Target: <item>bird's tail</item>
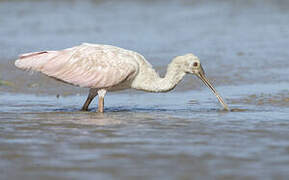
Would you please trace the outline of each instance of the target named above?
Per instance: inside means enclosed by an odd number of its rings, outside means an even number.
[[[47,62],[58,54],[57,51],[42,51],[40,52],[35,52],[23,54],[21,54],[17,60],[15,62],[15,66],[21,69],[28,70],[34,70],[39,71],[43,66]]]

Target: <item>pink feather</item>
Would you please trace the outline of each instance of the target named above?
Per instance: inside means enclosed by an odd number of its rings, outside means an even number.
[[[58,51],[48,51],[29,53],[21,55],[16,61],[15,64],[18,68],[26,70],[32,70],[44,73],[49,76],[71,84],[83,87],[96,88],[109,88],[117,85],[131,76],[138,70],[138,64],[134,59],[135,57],[135,53],[131,51],[107,45],[98,45],[82,44],[82,45],[71,48]]]

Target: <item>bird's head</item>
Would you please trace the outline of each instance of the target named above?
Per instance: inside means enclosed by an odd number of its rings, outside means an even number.
[[[219,101],[223,106],[225,110],[229,110],[228,106],[227,105],[210,82],[207,78],[206,76],[203,68],[198,57],[192,54],[187,54],[185,55],[176,57],[174,61],[177,63],[179,68],[183,71],[188,74],[193,74],[197,76],[199,78],[211,89],[218,99]]]
[[[205,73],[204,72],[199,59],[198,57],[192,54],[187,54],[183,56],[178,56],[176,59],[177,62],[183,66],[181,66],[182,70],[186,73],[193,74]]]

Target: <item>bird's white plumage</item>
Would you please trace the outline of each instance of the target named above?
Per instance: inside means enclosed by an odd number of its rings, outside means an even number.
[[[137,74],[139,65],[138,61],[143,58],[141,55],[135,52],[112,46],[108,45],[101,45],[84,43],[82,45],[58,51],[47,51],[32,53],[21,55],[19,59],[15,63],[16,66],[22,69],[27,69],[41,72],[47,75],[71,84],[83,87],[96,88],[110,88],[115,86],[128,79],[132,79]],[[142,63],[147,63],[144,59]]]

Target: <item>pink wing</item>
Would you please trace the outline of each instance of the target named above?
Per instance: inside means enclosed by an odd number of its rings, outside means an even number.
[[[82,44],[82,45],[59,51],[47,51],[24,54],[22,55],[16,60],[15,65],[19,68],[27,70],[33,70],[41,72],[49,76],[77,86],[93,88],[106,88],[114,86],[129,78],[137,72],[139,66],[135,60],[136,56],[134,52],[111,46],[105,45],[100,45]]]

